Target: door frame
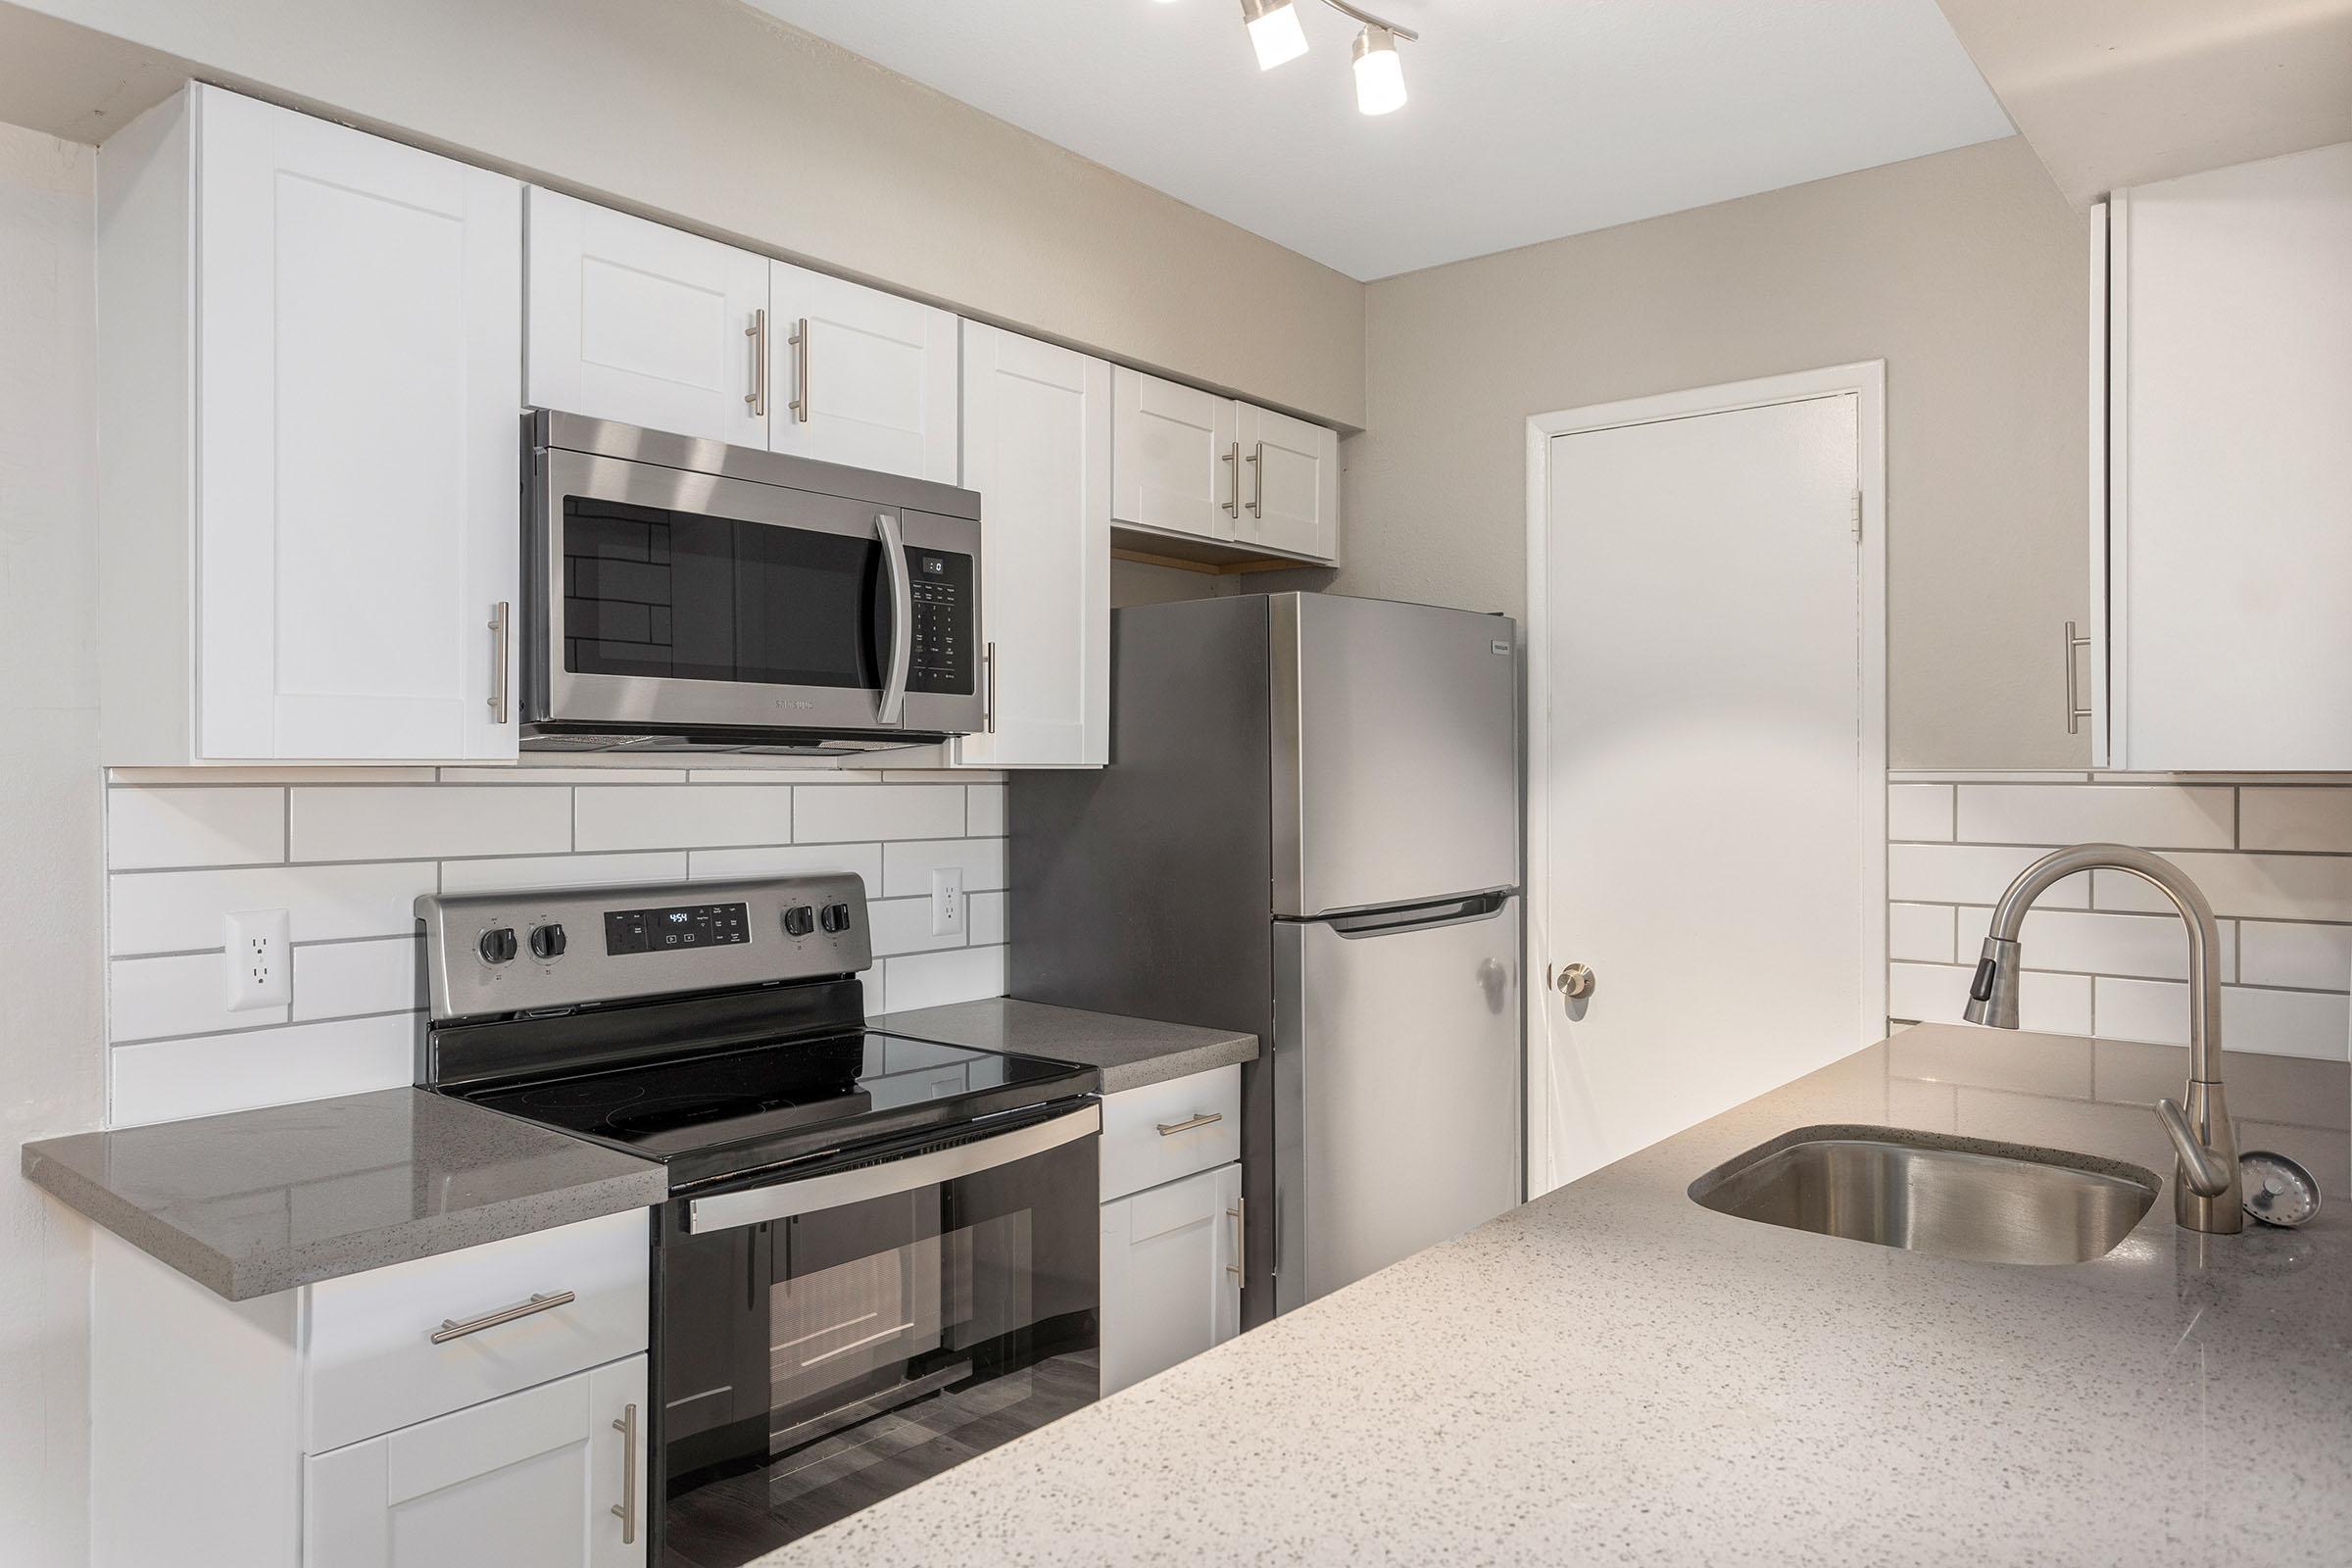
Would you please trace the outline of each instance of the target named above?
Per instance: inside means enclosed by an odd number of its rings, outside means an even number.
[[[1548,1107],[1551,1096],[1550,997],[1538,956],[1548,944],[1548,652],[1546,558],[1551,442],[1555,437],[1849,394],[1857,398],[1857,481],[1861,494],[1859,612],[1860,676],[1857,780],[1861,809],[1859,997],[1854,1050],[1875,1043],[1886,1034],[1887,970],[1886,846],[1886,619],[1885,361],[1873,360],[1539,414],[1527,418],[1526,650],[1525,866],[1524,935],[1526,1189],[1532,1197],[1556,1185]]]

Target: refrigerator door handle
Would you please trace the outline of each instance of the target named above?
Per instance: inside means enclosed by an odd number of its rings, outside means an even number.
[[[1499,914],[1512,895],[1509,890],[1486,892],[1442,902],[1324,917],[1321,922],[1344,938],[1356,939],[1489,918]]]

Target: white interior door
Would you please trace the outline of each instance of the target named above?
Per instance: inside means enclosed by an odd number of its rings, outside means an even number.
[[[946,483],[956,483],[958,465],[957,318],[944,310],[777,261],[770,264],[769,445],[773,451]]]
[[[494,713],[494,607],[516,600],[521,355],[521,186],[505,176],[229,93],[199,89],[199,490],[201,521],[200,750],[210,760],[490,760],[515,756],[515,724]],[[514,650],[509,640],[503,681],[511,693]]]
[[[982,635],[990,660],[992,728],[956,742],[956,761],[973,765],[1101,765],[1108,760],[1110,367],[1102,361],[974,321],[963,324],[963,486],[982,495]]]
[[[1235,537],[1271,550],[1327,560],[1336,556],[1339,504],[1338,432],[1294,416],[1245,404],[1239,407],[1239,431],[1246,491]]]
[[[1544,618],[1544,894],[1530,989],[1570,962],[1589,965],[1595,985],[1582,1002],[1542,991],[1530,1044],[1545,1055],[1530,1082],[1538,1097],[1534,1191],[1567,1181],[1855,1050],[1866,981],[1861,923],[1884,913],[1864,906],[1864,696],[1858,398],[1849,393],[1557,435],[1548,444],[1541,594]]]
[[[767,305],[768,258],[544,189],[532,188],[527,197],[527,401],[538,406],[739,445],[766,447],[767,417],[755,400],[760,314]]]
[[[1205,538],[1234,539],[1245,487],[1240,461],[1239,405],[1233,400],[1121,367],[1113,372],[1113,517],[1121,522]]]

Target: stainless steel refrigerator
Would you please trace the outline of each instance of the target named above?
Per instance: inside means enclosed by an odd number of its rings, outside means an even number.
[[[1503,616],[1316,593],[1197,600],[1114,612],[1110,764],[1102,770],[1015,772],[1010,787],[1011,995],[1033,1001],[1251,1031],[1271,1047],[1244,1072],[1245,1323],[1298,1306],[1507,1209],[1522,1198],[1518,735],[1514,622]]]

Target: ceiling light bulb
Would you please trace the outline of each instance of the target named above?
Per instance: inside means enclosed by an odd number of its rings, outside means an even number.
[[[1367,116],[1385,115],[1402,106],[1407,98],[1395,33],[1388,27],[1368,24],[1358,34],[1353,43],[1353,64],[1359,111]]]
[[[1261,71],[1271,70],[1307,52],[1308,45],[1293,0],[1242,0],[1242,11]]]

